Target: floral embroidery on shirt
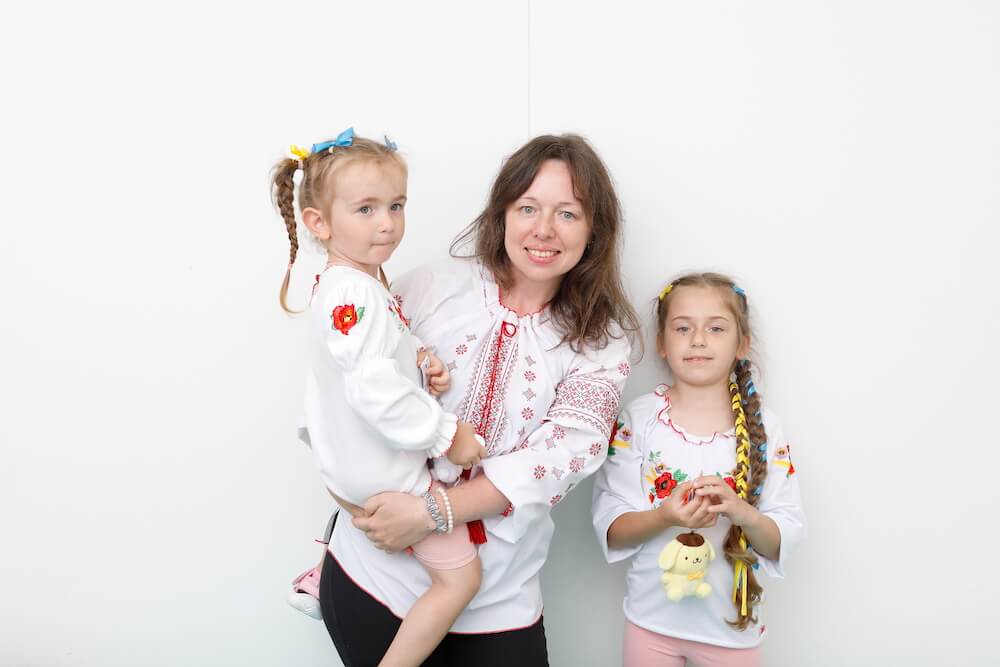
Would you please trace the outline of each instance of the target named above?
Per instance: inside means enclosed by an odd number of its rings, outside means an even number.
[[[531,382],[535,380],[536,376],[534,372],[530,370],[526,370],[524,373],[524,377],[527,381]]]
[[[585,459],[581,457],[575,457],[570,460],[569,465],[571,472],[575,473],[579,473],[582,469]]]
[[[591,456],[597,456],[600,452],[602,448],[601,443],[597,442],[592,444],[588,450]]]
[[[467,346],[463,343],[463,344],[458,345],[455,349],[456,354],[461,355],[465,354],[468,350]]]
[[[565,429],[559,425],[555,425],[552,430],[552,434],[555,439],[560,440],[564,438],[566,434]]]
[[[650,452],[648,459],[649,466],[643,478],[651,485],[648,491],[648,498],[651,504],[655,504],[670,496],[673,490],[679,484],[688,479],[689,475],[678,468],[670,468],[661,461],[661,451]]]
[[[344,304],[334,308],[331,314],[333,327],[344,335],[348,335],[350,330],[364,317],[365,307],[355,308],[355,304]]]
[[[531,420],[534,415],[533,410],[529,407],[525,407],[521,412],[522,418],[526,420]]]
[[[404,315],[399,303],[392,299],[387,299],[388,310],[396,316],[398,320],[398,328],[401,332],[404,327],[409,329],[410,322]]]
[[[631,448],[630,442],[632,435],[631,431],[625,426],[624,422],[616,420],[609,441],[608,452],[608,456],[615,456],[617,448]]]
[[[561,494],[557,494],[550,499],[550,505],[554,506],[556,504],[562,500],[562,496]]]
[[[786,477],[789,477],[795,473],[795,469],[790,457],[790,445],[786,445],[777,447],[774,453],[773,463],[778,466],[783,467],[786,471]]]
[[[630,374],[630,366],[627,361],[622,361],[618,366],[618,370],[620,374],[626,377]]]
[[[534,469],[534,478],[539,480],[544,478],[546,474],[546,470],[545,466],[537,465]]]

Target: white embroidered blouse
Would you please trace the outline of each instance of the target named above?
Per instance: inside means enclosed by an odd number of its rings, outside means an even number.
[[[319,276],[309,316],[312,324],[312,361],[305,388],[305,420],[310,444],[325,483],[336,495],[360,506],[370,497],[385,490],[419,494],[428,490],[431,480],[426,461],[448,450],[456,429],[456,415],[445,411],[422,387],[422,375],[415,362],[420,342],[411,334],[395,300],[380,282],[357,269],[332,265]]]
[[[484,571],[481,589],[453,626],[455,632],[493,632],[528,626],[537,621],[543,608],[538,574],[546,558],[553,529],[549,510],[583,479],[597,470],[606,458],[609,437],[619,406],[620,393],[629,373],[629,345],[624,338],[612,339],[605,348],[574,353],[568,345],[559,345],[561,335],[546,311],[521,317],[503,305],[497,285],[479,263],[469,260],[452,260],[413,271],[394,282],[393,292],[414,331],[449,368],[453,383],[440,399],[445,409],[477,427],[489,452],[480,470],[512,503],[504,514],[484,519],[488,541],[479,548]],[[401,617],[430,583],[422,567],[410,555],[382,553],[347,520],[338,522],[329,549],[355,582]]]
[[[735,620],[737,611],[732,601],[733,567],[724,559],[722,546],[731,524],[722,516],[714,527],[696,530],[712,544],[717,558],[710,561],[705,580],[713,589],[708,598],[685,597],[678,602],[670,601],[663,590],[658,558],[663,547],[688,528],[672,527],[641,546],[613,549],[607,545],[607,531],[615,519],[628,512],[649,510],[660,506],[679,484],[705,474],[731,479],[736,464],[734,431],[696,437],[671,420],[668,386],[663,385],[631,402],[619,417],[607,461],[595,477],[592,509],[594,529],[609,564],[631,558],[623,613],[633,624],[663,635],[725,647],[740,648],[756,647],[767,633],[760,604],[756,609],[758,623],[741,632],[727,625],[724,619]],[[806,521],[800,499],[798,480],[791,462],[789,446],[777,417],[765,407],[762,414],[767,437],[767,473],[757,508],[777,524],[781,537],[779,561],[772,561],[758,555],[759,567],[755,572],[767,595],[767,581],[762,575],[781,578],[790,553],[806,535]]]

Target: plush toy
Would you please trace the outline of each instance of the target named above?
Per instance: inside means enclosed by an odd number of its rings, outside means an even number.
[[[667,597],[672,601],[679,601],[686,596],[693,595],[699,598],[706,598],[713,589],[704,579],[710,561],[715,559],[715,553],[711,543],[698,533],[691,532],[681,534],[664,547],[659,556],[658,565],[664,571],[661,578]]]

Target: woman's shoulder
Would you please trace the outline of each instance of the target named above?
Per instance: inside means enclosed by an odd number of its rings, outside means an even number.
[[[414,297],[427,294],[437,294],[442,292],[457,293],[465,291],[481,279],[481,267],[475,260],[451,257],[423,264],[402,274],[392,282],[391,290],[395,295],[406,297]]]

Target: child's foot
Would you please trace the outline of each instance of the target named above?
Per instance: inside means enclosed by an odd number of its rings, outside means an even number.
[[[292,591],[288,598],[288,602],[292,607],[317,620],[322,620],[322,614],[319,599],[319,593],[320,571],[318,566],[298,576],[292,583]]]

